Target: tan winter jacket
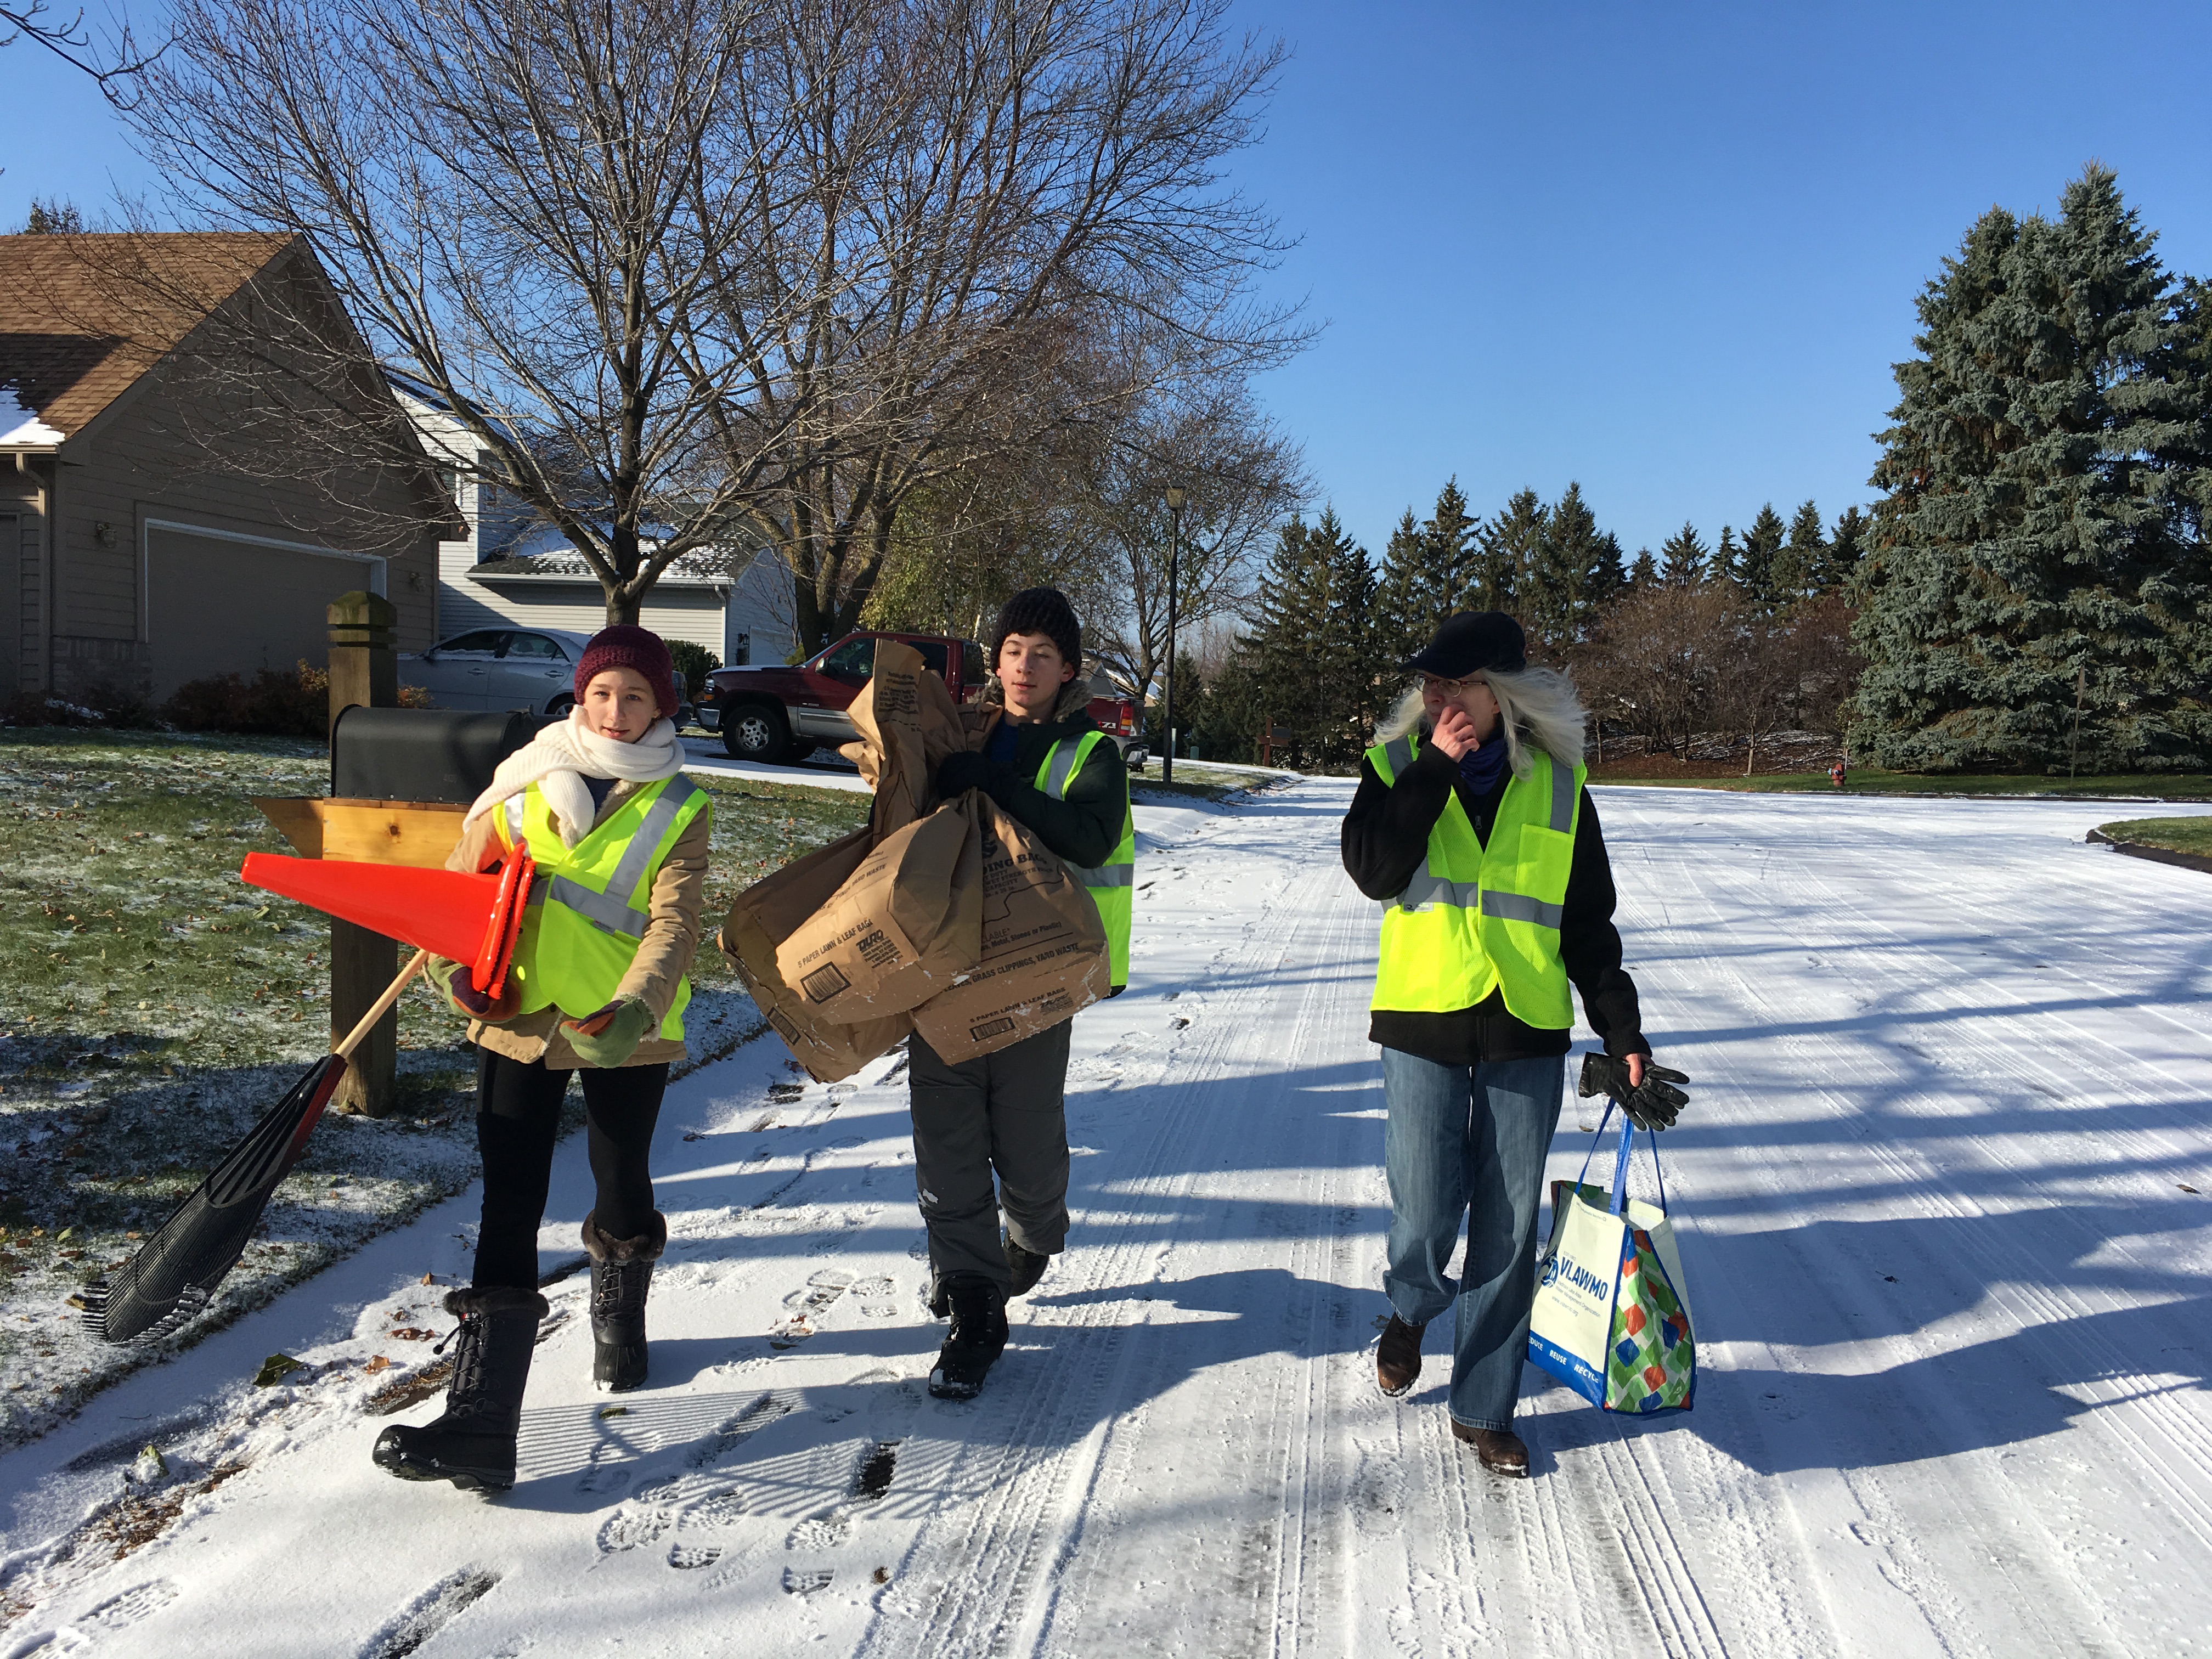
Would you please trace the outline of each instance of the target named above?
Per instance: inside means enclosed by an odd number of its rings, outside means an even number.
[[[655,1031],[643,1041],[625,1065],[638,1066],[681,1060],[686,1052],[684,1042],[657,1035],[699,945],[706,877],[711,854],[711,812],[701,812],[688,825],[654,876],[650,901],[650,921],[634,960],[617,988],[616,998],[641,997],[653,1017]],[[526,1063],[543,1059],[550,1070],[585,1068],[561,1029],[562,1011],[550,1007],[499,1024],[471,1020],[467,1038],[489,1050]],[[447,868],[467,872],[479,869],[488,844],[496,836],[493,814],[488,812],[471,823],[447,861]],[[617,781],[594,819],[595,827],[641,786],[630,781]]]

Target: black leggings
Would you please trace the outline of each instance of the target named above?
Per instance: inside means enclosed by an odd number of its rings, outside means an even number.
[[[538,1237],[545,1206],[562,1104],[571,1073],[548,1070],[542,1061],[526,1063],[478,1048],[477,1129],[484,1174],[484,1196],[473,1274],[475,1285],[534,1288],[538,1281]],[[648,1231],[655,1207],[647,1158],[670,1068],[663,1064],[580,1071],[586,1109],[588,1157],[596,1183],[594,1224],[610,1239],[633,1239]]]

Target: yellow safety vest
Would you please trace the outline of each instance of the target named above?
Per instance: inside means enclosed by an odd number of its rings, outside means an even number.
[[[1507,1009],[1525,1024],[1542,1029],[1568,1029],[1574,1023],[1570,984],[1559,952],[1559,933],[1586,768],[1559,768],[1547,753],[1531,749],[1534,766],[1527,778],[1510,774],[1486,848],[1454,790],[1430,835],[1425,857],[1403,893],[1386,903],[1372,1010],[1445,1012],[1471,1008],[1500,989]],[[1379,776],[1390,785],[1419,750],[1410,735],[1365,751]]]
[[[571,1018],[589,1016],[611,1001],[647,930],[653,881],[674,843],[695,818],[711,811],[711,796],[680,775],[649,784],[627,798],[572,849],[562,842],[537,783],[507,802],[495,823],[504,845],[526,844],[535,866],[526,918],[515,948],[508,983],[519,988],[520,1014],[555,1006]],[[688,976],[682,978],[659,1032],[663,1037],[680,1040],[685,1033],[681,1016],[691,996]]]
[[[1117,991],[1127,985],[1133,916],[1135,854],[1133,817],[1124,787],[1124,824],[1120,840],[1102,866],[1091,869],[1068,864],[1068,871],[1093,898],[1109,941],[1111,988]],[[1064,799],[1067,787],[1094,747],[1109,739],[1095,730],[1075,738],[1057,740],[1043,757],[1035,780],[1035,787],[1054,799]]]

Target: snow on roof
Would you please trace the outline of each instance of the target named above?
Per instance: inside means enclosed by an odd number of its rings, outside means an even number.
[[[598,580],[589,563],[557,526],[543,525],[522,533],[503,555],[472,566],[468,574],[474,580]],[[726,585],[734,580],[756,554],[739,548],[700,548],[678,556],[659,580],[681,584]],[[653,544],[648,539],[643,545],[649,553]]]
[[[280,234],[175,232],[154,234],[18,234],[0,236],[0,378],[14,385],[17,408],[35,408],[52,438],[17,438],[16,444],[57,442],[82,430],[284,249],[292,239]]]
[[[19,401],[14,381],[0,383],[0,447],[27,447],[59,444],[64,441],[64,434],[40,419],[38,414]]]

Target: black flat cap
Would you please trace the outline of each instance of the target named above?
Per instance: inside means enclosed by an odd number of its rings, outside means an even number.
[[[1519,672],[1527,666],[1525,637],[1521,625],[1511,617],[1499,611],[1456,612],[1447,618],[1426,647],[1402,665],[1403,670],[1448,679],[1461,679],[1482,671]]]

